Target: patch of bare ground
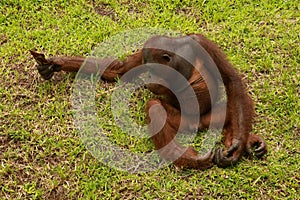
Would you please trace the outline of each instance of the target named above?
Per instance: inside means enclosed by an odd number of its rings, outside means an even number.
[[[132,14],[134,13],[139,14],[137,13],[142,13],[142,11],[137,8],[142,8],[149,7],[146,2],[139,2],[133,3],[129,0],[125,2],[120,3],[122,4],[120,5],[127,6],[128,8],[127,12]]]
[[[102,16],[106,16],[110,18],[114,21],[115,21],[115,17],[116,15],[113,9],[113,7],[112,9],[108,3],[101,3],[100,1],[100,3],[93,1],[91,1],[91,3],[93,7],[95,12],[100,15]]]
[[[7,38],[6,34],[0,34],[0,45],[3,45],[8,42],[8,38]]]

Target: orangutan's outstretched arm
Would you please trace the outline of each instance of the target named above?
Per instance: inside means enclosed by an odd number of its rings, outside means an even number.
[[[33,56],[38,64],[37,68],[42,77],[47,80],[52,78],[55,72],[63,71],[70,72],[76,72],[80,70],[81,66],[84,66],[81,71],[84,73],[97,73],[101,70],[106,70],[102,74],[102,79],[109,81],[115,81],[115,79],[122,75],[131,69],[142,64],[142,51],[139,51],[129,56],[123,61],[118,60],[109,58],[105,59],[101,59],[92,57],[81,57],[77,56],[73,57],[64,56],[58,57],[53,57],[46,59],[44,54],[38,53],[34,51],[30,51]]]

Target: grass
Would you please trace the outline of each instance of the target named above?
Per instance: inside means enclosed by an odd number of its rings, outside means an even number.
[[[300,105],[299,101],[300,59],[300,21],[300,4],[291,0],[270,0],[216,1],[218,0],[196,2],[192,1],[166,0],[141,1],[137,0],[71,1],[57,0],[47,1],[1,0],[0,5],[0,131],[0,199],[132,199],[136,198],[151,199],[299,199],[300,187],[299,165],[300,153]],[[223,169],[215,167],[205,171],[189,170],[178,171],[171,165],[153,172],[138,174],[132,174],[113,169],[96,160],[85,148],[73,124],[71,98],[74,75],[64,73],[58,74],[50,81],[43,81],[35,69],[35,63],[29,54],[28,49],[36,49],[50,55],[86,55],[101,42],[122,31],[146,27],[153,27],[170,29],[186,33],[200,32],[220,45],[236,68],[245,75],[245,80],[256,105],[256,117],[253,132],[263,135],[269,146],[269,153],[264,160],[251,160],[243,159],[238,165]],[[116,143],[138,151],[145,151],[152,146],[148,140],[137,140],[124,134],[113,124],[107,100],[103,104],[99,104],[99,114],[104,124],[110,124],[111,139]],[[142,107],[144,103],[139,101],[135,118],[142,121],[144,115]],[[105,85],[98,92],[104,92],[113,86]]]

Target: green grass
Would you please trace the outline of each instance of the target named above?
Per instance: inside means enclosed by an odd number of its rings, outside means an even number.
[[[133,198],[152,199],[266,199],[299,199],[300,187],[299,162],[300,156],[300,104],[299,100],[300,60],[300,3],[292,0],[268,0],[218,1],[194,1],[164,0],[142,1],[136,0],[74,1],[54,0],[48,1],[1,0],[0,5],[0,158],[0,199],[129,199]],[[35,68],[35,63],[27,50],[35,48],[49,55],[86,55],[102,41],[122,31],[146,27],[153,27],[170,29],[186,33],[202,33],[220,45],[236,68],[245,75],[245,80],[256,105],[256,117],[253,132],[263,135],[269,146],[269,153],[264,160],[252,160],[242,159],[238,165],[224,169],[214,167],[205,171],[189,170],[178,171],[171,165],[153,172],[136,174],[118,171],[98,162],[84,147],[74,126],[71,99],[74,76],[64,73],[58,74],[50,81],[44,81],[38,74]],[[118,127],[113,126],[108,102],[98,107],[104,124],[112,124],[107,131],[112,132],[111,138],[116,144],[123,145],[136,151],[145,151],[152,146],[148,140],[137,140],[119,132]],[[144,115],[141,101],[137,107],[136,119],[142,121]],[[111,86],[104,85],[98,92],[106,92]]]

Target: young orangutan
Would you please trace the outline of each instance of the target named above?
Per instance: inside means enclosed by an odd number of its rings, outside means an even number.
[[[143,64],[156,63],[168,66],[181,74],[188,82],[195,93],[200,110],[194,109],[190,102],[189,96],[186,95],[184,85],[178,92],[179,97],[175,95],[170,89],[159,84],[149,84],[147,88],[156,94],[165,96],[168,98],[150,100],[146,105],[147,121],[152,140],[161,157],[173,161],[176,167],[180,167],[200,169],[205,169],[211,167],[214,163],[221,167],[229,166],[235,163],[246,153],[254,153],[255,156],[260,157],[264,155],[267,151],[267,146],[264,140],[260,136],[250,133],[254,114],[253,103],[245,88],[239,75],[226,58],[225,54],[212,42],[200,34],[193,34],[174,38],[163,36],[156,36],[151,38],[145,43],[143,48],[135,53],[127,57],[124,61],[107,59],[103,59],[79,57],[54,57],[45,59],[44,55],[33,51],[31,53],[39,64],[37,67],[39,72],[44,79],[50,79],[55,72],[63,71],[76,72],[80,69],[81,65],[85,62],[84,73],[94,73],[98,70],[96,66],[106,65],[108,66],[102,74],[101,78],[107,81],[114,81],[130,70]],[[189,131],[196,128],[202,130],[210,127],[223,128],[224,142],[225,149],[216,148],[215,152],[211,151],[204,156],[200,156],[193,147],[184,147],[176,141],[175,137],[178,130]],[[220,91],[218,84],[220,81],[224,84],[227,98],[227,105],[216,105]],[[159,113],[163,107],[167,115],[166,121],[161,130],[156,131],[156,127],[160,125],[163,119]],[[176,83],[171,77],[168,81],[168,74],[160,75],[168,85]],[[199,122],[193,124],[189,121],[197,114],[199,117]],[[184,98],[183,105],[179,105],[178,98]],[[153,119],[153,113],[157,113]],[[211,111],[214,105],[214,112]],[[161,72],[157,71],[156,75]]]

